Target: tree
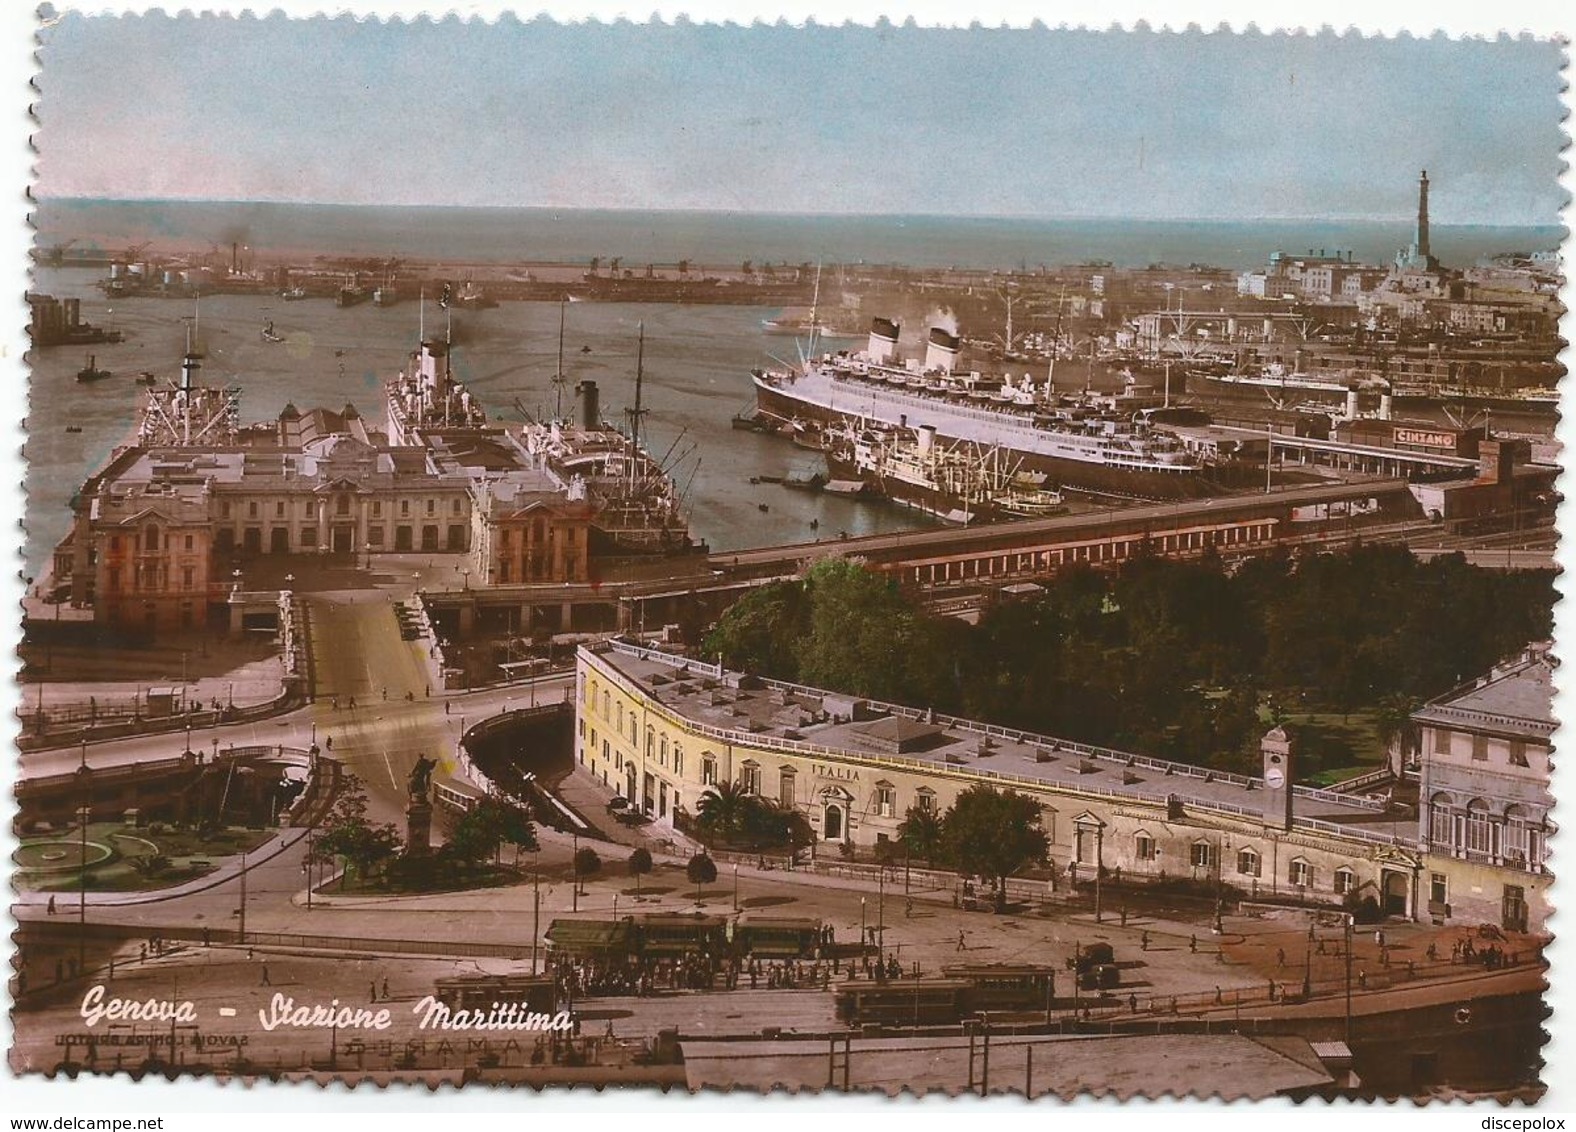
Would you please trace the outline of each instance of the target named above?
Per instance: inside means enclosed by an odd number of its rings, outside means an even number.
[[[317,840],[315,852],[330,860],[337,857],[355,866],[359,876],[364,879],[370,875],[382,864],[402,852],[403,844],[393,824],[374,825],[366,819],[367,798],[361,782],[356,776],[347,772],[342,779],[340,792],[323,826],[322,834]],[[349,869],[341,877],[341,888],[345,885]]]
[[[945,843],[953,862],[961,873],[987,876],[997,879],[997,911],[1005,910],[1005,883],[1007,877],[1026,865],[1043,862],[1047,856],[1048,838],[1041,826],[1040,806],[1028,797],[1009,791],[1002,792],[983,784],[966,790],[948,812],[944,821]]]
[[[653,860],[648,850],[643,847],[635,849],[630,856],[627,863],[628,872],[636,879],[636,900],[640,899],[640,890],[641,878],[653,870]]]
[[[697,800],[697,822],[702,832],[714,843],[718,840],[728,841],[738,836],[746,827],[752,808],[758,801],[737,782],[725,781],[713,786]]]
[[[691,858],[686,867],[686,874],[688,879],[697,886],[697,904],[701,903],[701,886],[715,881],[718,875],[717,868],[713,860],[703,852]]]
[[[922,807],[917,804],[909,807],[897,830],[898,838],[908,852],[923,859],[928,867],[933,865],[943,849],[944,828],[942,818],[933,808]]]
[[[580,886],[579,891],[583,892],[583,882],[585,878],[596,875],[601,870],[601,859],[595,850],[589,847],[581,847],[573,856],[573,868],[576,884]]]

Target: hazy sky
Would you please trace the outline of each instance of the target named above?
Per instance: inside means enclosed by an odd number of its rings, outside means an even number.
[[[1432,212],[1438,222],[1554,224],[1559,206],[1559,47],[1546,41],[1094,32],[550,24],[421,23],[94,16],[67,14],[43,33],[37,192],[44,196],[162,197],[370,203],[1128,217],[1405,217],[1413,211],[1416,173],[1426,166],[1437,185]]]

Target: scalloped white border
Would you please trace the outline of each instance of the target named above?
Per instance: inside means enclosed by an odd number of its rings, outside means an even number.
[[[871,24],[880,20],[938,26],[1059,26],[1280,31],[1338,31],[1386,35],[1558,38],[1570,46],[1576,38],[1576,3],[1571,0],[1382,0],[1322,0],[1318,3],[1262,0],[973,0],[966,5],[932,0],[780,0],[691,0],[681,3],[554,2],[513,4],[476,0],[434,6],[406,0],[316,2],[273,0],[262,4],[58,3],[55,8],[93,13],[178,12],[372,16],[412,19],[428,16],[492,19],[505,12],[567,20],[769,23]],[[491,1114],[512,1112],[559,1113],[558,1121],[644,1111],[720,1127],[733,1113],[795,1129],[853,1111],[881,1114],[926,1123],[950,1122],[979,1102],[851,1097],[796,1098],[709,1094],[698,1097],[558,1091],[542,1094],[476,1089],[438,1093],[273,1087],[219,1090],[212,1082],[16,1079],[0,1068],[0,1112],[7,1116],[168,1113],[378,1111],[381,1121],[402,1129],[420,1129],[435,1113],[398,1119],[430,1094],[445,1112]],[[1549,952],[1552,963],[1546,1100],[1535,1110],[1476,1107],[1348,1106],[1190,1102],[1104,1102],[1086,1098],[1070,1106],[1030,1106],[1002,1097],[989,1102],[989,1120],[1006,1122],[1163,1120],[1214,1132],[1230,1121],[1354,1121],[1395,1130],[1395,1122],[1451,1120],[1475,1129],[1486,1115],[1533,1116],[1576,1111],[1576,946],[1566,933]],[[25,405],[27,251],[31,237],[26,221],[32,157],[28,143],[35,12],[27,2],[0,0],[0,61],[8,112],[0,116],[7,192],[0,236],[0,310],[0,484],[23,481],[21,418]],[[14,539],[0,569],[0,608],[19,609],[21,487],[0,493],[0,524]],[[1562,534],[1575,534],[1576,476],[1563,476]],[[15,681],[0,680],[0,727],[13,728],[18,695]],[[15,614],[0,615],[0,655],[13,656],[18,634]],[[1576,612],[1564,601],[1557,614],[1557,640],[1576,641]],[[1556,794],[1576,797],[1572,770],[1556,771]],[[1565,687],[1558,700],[1561,717],[1576,721],[1576,697]],[[1567,447],[1576,444],[1575,410],[1559,430]],[[12,844],[8,821],[0,829],[0,861],[9,857]],[[9,800],[14,763],[6,759],[0,775]],[[1576,314],[1566,313],[1563,337],[1576,341]],[[1567,60],[1566,133],[1571,129],[1570,64]],[[1568,536],[1558,555],[1563,568],[1573,563]],[[1569,195],[1562,218],[1569,231],[1576,223]],[[9,1014],[0,1023],[0,1042],[10,1047]],[[1576,286],[1566,284],[1565,305],[1576,309]],[[1568,156],[1562,182],[1570,195],[1574,184]],[[1566,369],[1576,371],[1576,351],[1566,348]],[[1567,272],[1574,276],[1571,238],[1567,238]],[[3,970],[9,974],[10,940],[5,941]],[[1557,872],[1562,838],[1553,842]],[[1576,674],[1576,658],[1563,671]]]

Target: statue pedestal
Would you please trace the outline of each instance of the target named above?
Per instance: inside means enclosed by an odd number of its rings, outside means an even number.
[[[407,855],[420,856],[428,854],[431,848],[432,805],[423,797],[412,797],[406,807],[407,827],[405,851]]]

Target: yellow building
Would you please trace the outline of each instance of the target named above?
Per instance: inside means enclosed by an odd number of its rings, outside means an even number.
[[[580,649],[577,665],[576,760],[601,783],[662,825],[693,811],[706,788],[727,780],[806,816],[821,852],[850,844],[868,852],[898,838],[898,827],[911,806],[945,812],[962,791],[981,782],[1027,794],[1039,803],[1056,873],[1088,879],[1097,866],[1135,880],[1173,878],[1228,884],[1248,894],[1338,904],[1350,893],[1372,897],[1392,915],[1417,916],[1422,869],[1415,819],[1376,800],[1296,786],[1292,746],[1278,730],[1264,737],[1264,774],[1249,778],[744,675],[621,642],[606,646]]]

